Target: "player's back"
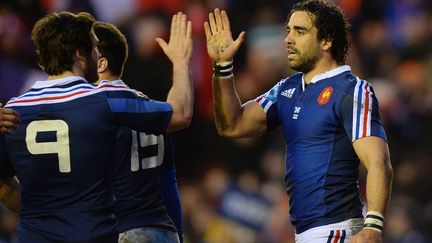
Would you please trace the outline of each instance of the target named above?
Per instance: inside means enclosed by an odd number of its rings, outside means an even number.
[[[119,223],[117,228],[120,233],[134,228],[151,227],[162,228],[176,231],[174,224],[169,215],[164,203],[163,191],[164,180],[168,180],[168,173],[174,169],[172,140],[168,134],[157,135],[141,133],[122,127],[117,136],[116,143],[117,141],[115,155],[120,161],[115,167],[113,173],[113,187],[116,198],[115,211],[119,219]]]
[[[61,240],[101,242],[106,242],[108,239],[98,239],[98,237],[114,234],[116,223],[112,208],[113,198],[109,177],[114,147],[114,141],[118,128],[116,123],[123,119],[129,118],[113,116],[113,110],[121,111],[122,104],[133,101],[133,97],[123,99],[121,93],[117,92],[112,102],[107,102],[107,96],[101,87],[97,88],[80,79],[74,80],[68,79],[64,82],[57,80],[55,87],[50,87],[47,80],[47,86],[39,89],[36,87],[18,98],[9,102],[8,106],[18,111],[21,115],[21,126],[14,134],[5,137],[7,148],[16,173],[20,181],[22,189],[22,208],[19,229],[19,237],[22,242],[39,237],[57,242]],[[139,107],[131,113],[136,112],[143,107]]]

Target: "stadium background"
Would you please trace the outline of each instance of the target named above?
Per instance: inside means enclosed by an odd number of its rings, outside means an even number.
[[[124,80],[132,87],[142,91],[154,99],[164,100],[171,83],[171,64],[154,41],[156,35],[168,39],[171,15],[180,10],[186,13],[193,23],[194,52],[191,64],[195,90],[195,116],[189,129],[174,133],[176,151],[178,180],[183,212],[186,243],[246,243],[250,242],[281,243],[293,242],[293,229],[290,225],[288,215],[289,207],[283,184],[284,170],[284,144],[279,130],[259,138],[229,140],[218,137],[213,122],[211,87],[211,65],[206,53],[205,38],[202,26],[208,15],[215,7],[226,9],[231,19],[232,28],[235,38],[242,29],[247,31],[246,41],[235,58],[236,86],[243,102],[252,99],[266,91],[282,78],[293,73],[287,67],[284,43],[286,16],[290,8],[296,1],[280,0],[87,0],[0,0],[0,101],[4,103],[10,98],[25,91],[34,81],[45,79],[46,75],[38,68],[33,45],[30,39],[31,28],[37,19],[49,12],[62,10],[91,12],[98,19],[116,24],[126,34],[130,47],[130,55],[125,70]],[[432,2],[428,0],[333,0],[344,9],[352,25],[353,43],[348,62],[356,74],[372,83],[380,102],[382,119],[387,132],[394,171],[393,195],[386,220],[384,242],[397,243],[432,242],[432,183],[430,179],[432,160],[432,59]],[[17,219],[16,215],[2,208],[0,214],[0,242],[13,242]]]

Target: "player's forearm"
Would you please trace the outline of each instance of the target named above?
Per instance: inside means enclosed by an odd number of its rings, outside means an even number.
[[[193,112],[194,97],[193,92],[193,85],[189,71],[188,63],[173,63],[173,84],[171,88],[167,98],[167,102],[170,103],[173,109],[173,113],[168,130],[169,131],[179,130],[188,127],[191,121]]]
[[[367,176],[366,189],[367,211],[376,211],[380,213],[385,216],[387,208],[390,198],[392,182],[392,178],[393,174],[391,165],[389,159],[385,157],[385,159],[375,162],[369,163]]]
[[[0,199],[1,203],[9,209],[19,214],[21,203],[20,188],[18,183],[14,178],[4,180],[0,181]]]
[[[222,79],[214,75],[213,76],[213,97],[216,127],[219,135],[226,137],[236,137],[236,132],[237,122],[241,115],[241,102],[237,93],[235,89],[233,77],[226,79]]]

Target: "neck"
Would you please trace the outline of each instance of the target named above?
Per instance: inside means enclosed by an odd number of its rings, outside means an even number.
[[[79,76],[85,78],[84,70],[78,62],[75,62],[72,67],[72,70],[64,71],[63,73],[56,75],[50,75],[48,76],[48,80],[52,80],[66,77],[71,76]]]
[[[313,77],[317,75],[328,71],[336,68],[340,66],[336,62],[333,58],[321,58],[316,64],[314,68],[310,71],[306,73],[304,73],[304,79],[306,84],[309,84]]]
[[[79,76],[83,77],[83,75],[80,75],[75,73],[71,71],[66,71],[62,73],[57,75],[50,75],[48,76],[48,80],[53,80],[62,78],[72,76]]]
[[[99,80],[94,84],[99,84],[102,80],[106,80],[111,82],[112,81],[121,79],[122,78],[118,75],[114,75],[110,73],[100,73],[98,74],[99,78]]]

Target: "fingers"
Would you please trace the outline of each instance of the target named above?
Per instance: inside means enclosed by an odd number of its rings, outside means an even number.
[[[219,9],[217,7],[214,11],[214,12],[216,23],[217,30],[221,31],[224,30],[223,24],[222,21],[221,13]]]
[[[207,41],[208,40],[212,37],[212,34],[209,23],[206,21],[204,24],[204,28]]]
[[[4,111],[6,110],[10,110],[11,112],[12,113],[16,113],[16,111],[9,109],[1,109],[2,114],[0,114],[0,134],[10,134],[12,133],[14,129],[18,128],[20,121],[19,116],[15,115],[16,114],[5,114]]]
[[[18,124],[14,122],[10,121],[2,121],[0,122],[0,126],[1,128],[12,129],[16,129],[18,126]]]
[[[182,36],[182,37],[186,35],[187,29],[187,24],[186,20],[187,18],[185,14],[179,13],[180,19],[179,23],[180,25],[180,36]]]
[[[20,116],[18,112],[12,109],[8,108],[5,108],[0,110],[0,115],[4,114],[9,115]]]
[[[246,35],[245,31],[242,31],[239,35],[235,41],[235,45],[238,50],[239,47],[243,42],[245,38],[245,33]]]
[[[13,132],[13,130],[11,129],[9,129],[5,127],[0,127],[0,134],[4,134],[2,135],[8,134],[12,134]]]
[[[189,21],[187,23],[187,29],[186,34],[187,38],[192,39],[192,23],[193,22]]]
[[[227,14],[225,10],[222,10],[221,13],[222,21],[221,19],[224,30],[229,31],[227,32],[231,33],[231,31],[229,19]]]
[[[5,109],[1,108],[0,111],[0,128],[10,129],[14,129],[17,128],[20,123],[20,120],[19,113],[14,110],[10,109]]]
[[[192,23],[191,21],[187,21],[186,36],[188,42],[187,44],[191,46],[192,46]]]
[[[186,56],[191,59],[193,47],[192,38],[192,23],[191,21],[187,21],[187,29],[186,33],[187,43],[188,51],[187,49],[187,54]]]
[[[156,43],[157,42],[164,52],[166,52],[167,47],[168,45],[163,39],[158,37],[158,38],[155,39]]]
[[[214,15],[213,13],[209,13],[209,22],[211,31],[213,34],[217,33],[217,27]]]

